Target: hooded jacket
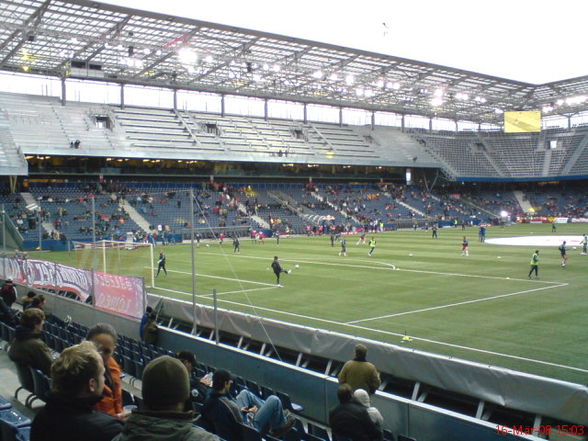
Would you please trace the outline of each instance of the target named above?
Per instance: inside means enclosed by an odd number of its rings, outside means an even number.
[[[169,412],[159,411],[135,410],[130,416],[125,425],[121,433],[111,441],[221,441],[218,437],[208,432],[201,428],[192,425],[193,412]]]
[[[354,393],[354,398],[361,404],[365,407],[371,419],[376,425],[381,426],[383,423],[383,418],[381,414],[377,408],[371,406],[369,394],[365,390],[361,389],[357,389]]]
[[[50,349],[41,338],[41,333],[22,325],[18,325],[15,330],[15,338],[11,344],[8,353],[10,359],[14,362],[23,366],[29,366],[40,370],[45,374],[50,375],[50,371],[52,360]]]

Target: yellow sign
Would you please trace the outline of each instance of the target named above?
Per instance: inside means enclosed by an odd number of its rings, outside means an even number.
[[[504,133],[541,132],[541,111],[513,111],[513,112],[504,112]]]

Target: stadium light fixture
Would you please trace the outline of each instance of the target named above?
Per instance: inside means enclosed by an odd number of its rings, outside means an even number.
[[[312,77],[316,79],[322,79],[323,77],[323,72],[320,70],[316,70],[318,71],[313,72]]]
[[[505,112],[501,109],[497,108],[496,107],[494,111],[496,115],[497,114],[502,114]]]
[[[350,74],[345,77],[345,83],[350,86],[354,84],[355,79],[353,75],[351,74]]]
[[[143,50],[143,54],[147,56],[151,54],[151,50],[148,48],[144,48]]]
[[[444,90],[441,88],[437,88],[434,92],[434,96],[438,98],[439,98],[443,97],[444,93]]]
[[[214,60],[213,56],[209,55],[208,54],[205,58],[205,62],[210,64],[214,62]],[[264,70],[266,70],[265,68]]]
[[[180,62],[181,63],[185,65],[192,65],[196,63],[198,58],[197,53],[190,48],[188,47],[182,47],[178,52],[178,58]]]
[[[434,97],[431,101],[431,105],[437,107],[441,106],[443,104],[443,100],[442,97]]]
[[[279,64],[275,64],[272,66],[272,70],[277,73],[281,71],[281,66]]]
[[[395,90],[399,90],[400,88],[400,84],[397,82],[387,82],[386,84],[386,88],[392,89]]]

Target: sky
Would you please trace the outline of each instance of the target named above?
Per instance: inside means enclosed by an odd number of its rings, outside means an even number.
[[[363,0],[357,3],[346,0],[214,0],[210,1],[196,0],[99,0],[104,3],[156,12],[332,44],[406,58],[534,84],[540,84],[588,75],[588,60],[586,56],[588,9],[588,0],[561,0],[557,2],[534,0]]]

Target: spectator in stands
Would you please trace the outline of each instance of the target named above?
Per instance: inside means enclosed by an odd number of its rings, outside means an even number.
[[[128,419],[121,434],[114,438],[113,441],[141,441],[145,440],[156,441],[219,441],[219,438],[201,428],[192,425],[193,412],[183,412],[184,405],[190,394],[190,389],[187,371],[183,364],[178,360],[168,356],[161,356],[151,361],[144,370],[142,381],[143,406],[142,410],[135,410]]]
[[[366,361],[367,347],[362,344],[357,344],[355,347],[355,355],[354,359],[346,362],[338,377],[340,384],[349,384],[354,391],[360,388],[368,391],[368,393],[373,394],[380,384],[380,376],[375,366],[371,363]]]
[[[193,403],[204,403],[212,385],[211,379],[207,376],[200,378],[194,374],[194,369],[197,365],[197,361],[195,356],[192,352],[185,350],[177,352],[176,357],[185,367],[188,373],[190,381],[190,397],[186,400],[184,408],[185,411],[189,411],[194,410]]]
[[[9,357],[13,362],[22,367],[32,367],[39,370],[48,375],[50,374],[52,360],[51,353],[49,348],[42,339],[42,330],[45,319],[45,315],[42,310],[35,308],[30,308],[23,312],[20,321],[20,325],[16,327],[15,339],[13,341],[8,352]]]
[[[340,404],[330,411],[329,416],[329,423],[331,427],[333,435],[333,440],[336,441],[341,437],[355,441],[378,441],[383,439],[383,433],[372,420],[366,408],[361,404],[353,399],[353,391],[349,384],[344,384],[339,387],[337,394]]]
[[[118,337],[117,333],[112,325],[104,323],[99,323],[89,329],[86,339],[94,343],[98,351],[102,358],[105,369],[105,375],[104,386],[102,396],[102,400],[95,405],[94,408],[124,420],[129,414],[123,410],[122,395],[122,387],[121,376],[122,370],[120,366],[112,356],[116,348]]]
[[[4,301],[9,308],[11,308],[13,303],[16,301],[17,295],[16,286],[15,288],[14,284],[10,278],[4,284],[0,290],[0,296]]]
[[[55,440],[64,441],[109,441],[121,431],[123,423],[119,420],[102,412],[95,411],[93,407],[101,398],[104,385],[104,364],[93,343],[85,341],[77,345],[65,349],[53,364],[51,370],[51,391],[46,406],[38,413],[33,422],[31,430],[31,440],[38,441],[51,441]]]
[[[0,322],[7,324],[11,327],[15,325],[16,320],[15,319],[15,315],[12,309],[8,307],[2,298],[0,296]]]
[[[142,340],[144,339],[144,329],[147,324],[149,320],[151,313],[153,313],[153,309],[151,306],[147,306],[140,323],[140,331],[139,329],[141,341]]]
[[[209,396],[202,410],[203,419],[214,428],[215,432],[224,438],[232,441],[241,439],[241,429],[240,424],[249,424],[262,434],[270,430],[274,436],[280,437],[292,428],[296,420],[293,416],[283,409],[280,399],[276,395],[271,395],[264,401],[246,389],[242,390],[235,399],[229,393],[232,382],[231,374],[225,370],[220,369],[214,372],[212,382],[213,391]]]
[[[30,307],[32,308],[36,308],[40,309],[44,311],[44,307],[46,306],[46,299],[44,295],[40,294],[38,295],[37,295],[32,299]]]
[[[22,300],[22,307],[23,311],[31,307],[31,304],[33,299],[36,295],[37,294],[33,291],[29,291],[26,295]]]
[[[158,340],[158,331],[159,331],[156,320],[156,313],[152,311],[149,316],[148,321],[144,328],[144,334],[143,339],[144,343],[149,344],[156,345]]]
[[[365,390],[361,389],[356,389],[353,395],[354,399],[366,408],[369,415],[372,421],[376,424],[378,428],[381,428],[383,423],[383,418],[381,414],[377,408],[371,406],[369,394]]]

